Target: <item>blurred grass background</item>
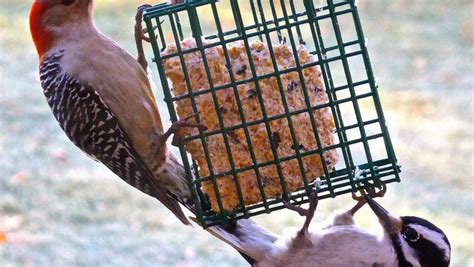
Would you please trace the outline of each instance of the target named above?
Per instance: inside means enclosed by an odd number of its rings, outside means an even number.
[[[245,262],[231,249],[197,228],[183,227],[156,201],[127,186],[102,166],[87,158],[68,141],[53,118],[42,93],[39,82],[36,53],[30,38],[27,19],[31,0],[0,0],[0,266],[246,266]],[[474,266],[473,128],[474,38],[474,3],[468,0],[373,1],[361,0],[359,4],[363,26],[369,41],[369,49],[396,152],[402,166],[402,183],[390,185],[386,197],[379,201],[391,212],[401,215],[415,215],[427,218],[444,230],[453,245],[452,266]],[[134,54],[133,29],[135,7],[144,1],[96,0],[96,22],[101,30]],[[290,233],[302,224],[302,218],[288,211],[280,211],[270,215],[257,217],[258,221],[276,233]],[[334,200],[321,201],[314,221],[321,221],[329,216],[333,210],[346,208],[353,204],[347,195]],[[369,228],[377,225],[374,216],[365,208],[356,218],[359,224]]]

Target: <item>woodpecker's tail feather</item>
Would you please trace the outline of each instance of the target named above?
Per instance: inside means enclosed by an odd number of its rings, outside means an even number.
[[[262,260],[273,248],[278,237],[257,224],[255,221],[248,219],[242,219],[237,221],[236,225],[229,224],[222,226],[214,226],[204,229],[208,232],[222,241],[228,244],[238,251],[251,265]],[[167,188],[168,193],[192,212],[196,211],[191,196],[187,182],[185,178],[186,176],[184,168],[180,162],[172,152],[167,155],[166,168],[167,172],[164,172],[160,178],[164,179],[166,175],[173,179],[168,179],[174,182],[174,186]],[[190,216],[190,219],[199,224],[196,218]]]
[[[194,203],[189,187],[188,182],[186,178],[186,173],[184,167],[178,159],[172,152],[168,151],[163,171],[160,174],[160,179],[164,184],[168,184],[170,186],[166,186],[166,191],[175,199],[189,210],[194,213],[195,212]]]
[[[209,233],[231,246],[235,249],[252,265],[264,259],[267,254],[272,250],[278,238],[276,235],[268,231],[259,225],[254,221],[250,219],[240,219],[236,225],[217,226],[213,226],[206,229]],[[195,217],[191,219],[195,221]]]
[[[160,201],[163,205],[173,212],[176,217],[184,224],[186,225],[190,225],[190,223],[180,206],[178,202],[171,198],[164,192],[158,189],[159,188],[156,188],[152,189],[153,198],[154,197]]]

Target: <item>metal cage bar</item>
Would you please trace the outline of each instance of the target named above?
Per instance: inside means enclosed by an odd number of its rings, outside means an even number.
[[[295,60],[297,70],[300,81],[302,85],[302,91],[304,96],[305,104],[306,104],[308,113],[310,117],[311,124],[315,138],[318,148],[318,153],[321,159],[322,164],[324,172],[324,176],[328,184],[328,188],[332,196],[334,196],[334,192],[329,179],[329,173],[326,161],[324,157],[324,151],[322,147],[322,143],[319,136],[313,112],[311,108],[311,105],[306,84],[304,80],[304,76],[302,70],[302,66],[301,66],[294,38],[292,33],[291,28],[287,28],[288,34]],[[288,14],[285,7],[285,2],[282,0],[280,1],[284,17],[287,25],[290,23],[288,18]]]
[[[224,140],[225,148],[227,152],[228,158],[231,168],[239,199],[241,207],[246,217],[248,216],[239,182],[238,181],[238,176],[235,165],[231,149],[229,143],[228,136],[227,132],[223,132],[222,135]],[[218,101],[214,87],[211,74],[209,70],[209,67],[204,49],[202,47],[202,41],[200,36],[195,38],[196,42],[200,52],[206,72],[207,80],[211,89],[211,93],[215,110],[219,110]],[[216,111],[218,119],[221,130],[226,128],[223,121],[222,114]],[[199,19],[195,10],[189,14],[195,14],[195,17],[192,19],[196,22],[191,24],[194,25],[199,24]]]
[[[325,85],[327,89],[329,101],[333,114],[336,114],[335,119],[336,132],[340,143],[345,141],[347,138],[346,132],[341,130],[344,128],[344,123],[340,118],[342,117],[338,103],[337,105],[338,100],[336,95],[335,90],[329,90],[334,87],[333,81],[330,69],[328,63],[330,62],[322,63],[322,74],[324,78]],[[316,50],[319,61],[323,61],[322,58],[325,58],[328,50],[325,48],[323,39],[321,31],[316,14],[315,13],[315,8],[312,0],[305,0],[305,6],[309,16],[311,16],[313,22],[310,26],[312,36],[315,43]],[[349,147],[344,146],[341,149],[345,163],[346,168],[346,172],[349,173],[355,168]],[[353,184],[352,176],[348,175],[349,179],[351,180],[351,184]],[[355,189],[354,185],[351,188]]]
[[[253,61],[249,43],[248,38],[244,30],[241,35],[242,37],[249,62],[250,69],[252,73],[253,81],[259,102],[263,117],[263,122],[264,122],[267,134],[270,138],[272,132],[271,129],[266,111],[266,109],[262,95],[259,81],[256,79],[257,75],[255,67]],[[275,159],[277,171],[279,176],[281,185],[283,192],[283,197],[288,199],[288,191],[285,184],[280,164],[281,163],[274,143],[270,142],[273,158]],[[240,12],[237,1],[231,1],[236,3],[232,8],[237,8],[239,12],[237,14],[240,18]],[[243,24],[239,25],[243,28]],[[259,0],[256,1],[259,3]]]
[[[296,138],[295,132],[292,120],[286,99],[286,94],[284,91],[282,83],[280,76],[280,72],[277,66],[277,63],[275,58],[270,36],[267,32],[266,37],[267,43],[270,54],[272,60],[272,64],[274,69],[274,77],[276,77],[280,95],[285,111],[285,118],[287,119],[293,144],[297,149],[295,148],[296,156],[302,177],[303,178],[304,186],[308,193],[310,192],[310,189],[307,177],[306,176],[300,153],[298,146],[298,142]],[[260,0],[257,0],[257,3],[262,21],[265,21],[264,11]],[[274,22],[276,19],[276,11],[272,5],[272,12]],[[278,31],[277,34],[279,41],[281,42],[283,41],[282,36],[280,31]],[[285,191],[285,197],[288,198],[286,194],[286,188]],[[263,25],[264,29],[266,29],[266,25]],[[282,178],[282,184],[284,181]]]
[[[260,193],[262,197],[262,202],[264,203],[266,211],[270,212],[269,211],[269,207],[267,203],[267,198],[263,186],[262,178],[261,178],[257,160],[254,151],[252,142],[250,138],[250,134],[248,129],[248,125],[246,121],[240,98],[232,69],[230,66],[231,64],[230,59],[227,48],[223,45],[224,56],[226,61],[226,63],[229,67],[229,76],[231,80],[233,92],[236,99],[238,109],[240,118],[242,122],[242,129],[244,129],[247,145],[248,143],[251,158],[254,168],[253,168],[256,174],[258,184]],[[223,33],[215,3],[211,3],[214,17],[216,24],[220,41],[223,41]],[[255,17],[254,17],[254,20],[257,24],[258,22]],[[255,14],[254,9],[252,14]]]

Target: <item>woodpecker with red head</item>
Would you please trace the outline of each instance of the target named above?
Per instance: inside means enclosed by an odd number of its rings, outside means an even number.
[[[124,181],[159,200],[185,224],[189,223],[177,201],[190,207],[191,196],[186,182],[184,169],[173,154],[167,150],[166,139],[181,126],[193,126],[188,123],[178,123],[165,132],[147,74],[140,64],[126,51],[99,31],[94,24],[92,14],[93,0],[35,0],[30,13],[30,23],[31,33],[39,56],[41,84],[48,103],[61,127],[72,142],[88,155],[104,164]]]

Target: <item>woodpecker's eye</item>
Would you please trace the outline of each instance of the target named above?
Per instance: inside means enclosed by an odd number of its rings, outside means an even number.
[[[62,4],[68,6],[74,4],[75,0],[62,0]]]
[[[420,237],[419,233],[415,230],[409,227],[407,227],[403,232],[403,236],[407,241],[414,242],[418,241]]]

